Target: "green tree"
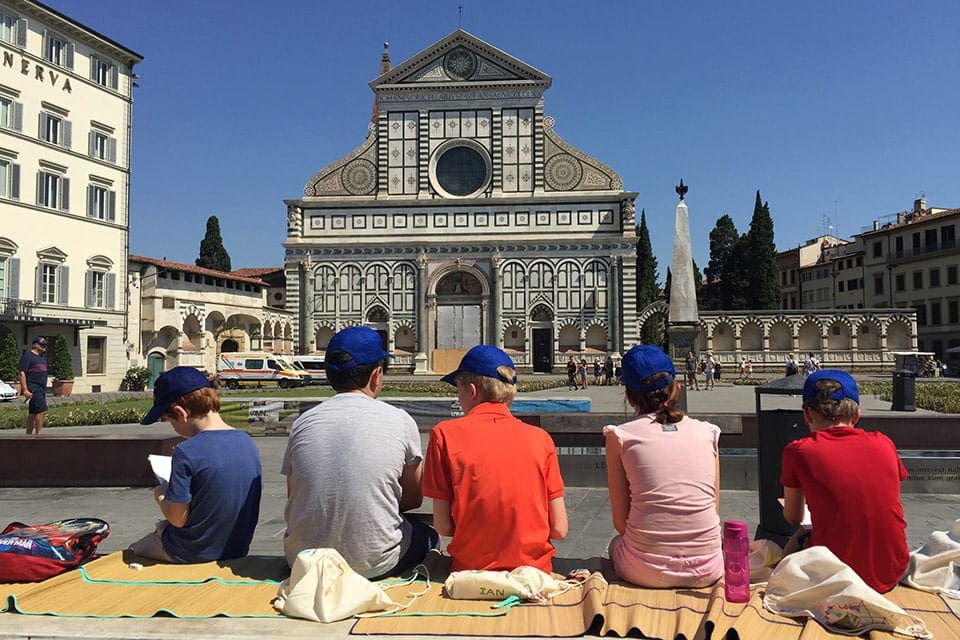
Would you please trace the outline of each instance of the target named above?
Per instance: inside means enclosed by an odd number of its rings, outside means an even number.
[[[748,291],[752,264],[748,258],[748,239],[745,233],[737,239],[733,247],[732,254],[734,258],[726,261],[720,274],[719,300],[721,309],[735,311],[744,310],[752,308],[748,299]]]
[[[198,266],[214,270],[227,272],[231,271],[231,260],[223,245],[218,216],[211,216],[207,219],[205,236],[200,244],[199,257],[194,263]]]
[[[641,222],[637,229],[636,259],[637,279],[637,312],[641,311],[647,306],[657,300],[659,295],[658,281],[659,277],[657,271],[658,265],[657,260],[653,252],[645,216],[645,210],[641,210]]]
[[[55,380],[66,381],[73,380],[75,376],[73,366],[73,362],[68,343],[62,334],[56,337],[52,346],[52,352],[48,356],[48,370],[50,374]]]
[[[725,286],[723,275],[729,260],[736,255],[734,251],[740,235],[731,217],[725,214],[718,219],[714,228],[709,234],[710,242],[710,257],[705,273],[706,281],[703,298],[701,302],[701,308],[715,310],[724,308],[723,303],[724,298],[729,297],[723,290]]]
[[[748,233],[746,259],[750,263],[747,298],[750,309],[769,310],[780,308],[779,269],[777,265],[773,222],[768,203],[762,202],[759,189],[756,194],[755,208]]]
[[[16,382],[19,378],[19,362],[21,354],[19,346],[13,332],[8,332],[5,336],[0,354],[0,380],[8,382]]]

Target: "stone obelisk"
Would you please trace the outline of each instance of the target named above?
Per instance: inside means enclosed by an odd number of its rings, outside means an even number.
[[[699,321],[689,228],[688,211],[685,198],[688,188],[681,179],[680,184],[675,189],[680,199],[676,209],[670,292],[669,317],[667,330],[671,347],[671,356],[675,359],[683,359],[689,350],[693,350],[699,327]]]

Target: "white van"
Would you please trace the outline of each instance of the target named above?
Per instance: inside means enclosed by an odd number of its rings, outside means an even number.
[[[250,353],[224,353],[218,358],[217,375],[220,381],[229,389],[236,389],[243,385],[277,384],[281,388],[290,388],[304,385],[304,378],[286,362],[282,358],[266,352],[252,352]]]
[[[314,355],[298,355],[294,356],[290,356],[290,360],[296,365],[300,366],[310,374],[312,384],[322,383],[326,381],[325,366],[324,356]]]

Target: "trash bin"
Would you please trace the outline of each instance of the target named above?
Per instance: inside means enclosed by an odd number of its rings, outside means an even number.
[[[912,370],[902,369],[893,372],[892,407],[892,411],[916,411],[915,400],[915,379],[916,375]]]
[[[755,535],[755,539],[770,539],[783,546],[797,528],[784,520],[782,506],[778,500],[783,497],[783,488],[779,481],[782,468],[782,452],[789,443],[808,434],[801,407],[804,376],[795,375],[769,382],[756,388],[757,426],[757,442],[759,522]],[[762,409],[761,397],[770,395],[777,396],[792,396],[788,402],[778,402],[779,407],[772,409]],[[786,404],[795,404],[797,409],[783,408]]]

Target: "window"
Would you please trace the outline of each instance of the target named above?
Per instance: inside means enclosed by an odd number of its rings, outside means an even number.
[[[918,271],[913,272],[913,289],[923,289],[922,278],[922,272]]]
[[[25,46],[26,38],[26,20],[17,18],[14,16],[4,13],[0,13],[0,40],[11,44],[15,44],[21,48]]]
[[[954,225],[948,225],[941,227],[940,232],[941,244],[941,248],[946,249],[953,248],[956,246],[955,227]]]
[[[105,371],[105,356],[106,338],[98,336],[87,336],[86,374],[103,374]]]
[[[948,301],[948,320],[949,324],[956,324],[960,323],[960,305],[957,300]]]
[[[863,264],[863,257],[861,256],[857,256],[855,260],[856,267],[857,266],[862,266]]]
[[[882,256],[882,242],[873,242],[873,257],[878,258]]]
[[[839,260],[837,263],[837,270],[840,271],[844,270],[844,264],[843,260]]]
[[[926,307],[923,303],[915,307],[917,319],[918,326],[926,326],[927,322]]]
[[[20,188],[20,166],[17,164],[4,159],[0,157],[0,198],[4,198],[18,200],[20,196],[19,192]]]
[[[116,274],[109,272],[113,265],[112,261],[102,255],[88,260],[88,270],[86,276],[85,288],[86,292],[85,306],[89,308],[110,309],[115,308]]]
[[[91,129],[89,137],[89,155],[94,158],[107,161],[112,163],[116,162],[116,139],[103,132]]]
[[[930,268],[929,273],[929,287],[940,287],[940,272],[939,268]]]
[[[882,274],[874,275],[874,295],[882,295],[884,292],[884,278]]]
[[[958,267],[955,265],[947,266],[946,273],[947,285],[954,285],[958,284]]]
[[[844,292],[845,290],[845,283],[844,281],[840,281],[839,283],[838,281],[838,291],[840,292]]]
[[[0,14],[0,40],[3,40],[4,42],[13,43],[13,41],[16,29],[15,30],[16,21],[12,16],[4,14]]]
[[[18,131],[22,131],[22,104],[8,97],[0,96],[0,127]]]
[[[38,171],[37,200],[37,204],[45,207],[67,211],[69,210],[69,179],[62,175],[48,171]]]
[[[860,283],[858,279],[851,279],[847,281],[847,287],[848,291],[854,291],[859,289]]]
[[[901,292],[905,291],[905,274],[897,274],[895,280],[896,284],[895,288],[897,292]]]
[[[41,290],[40,301],[46,303],[56,303],[56,288],[57,280],[56,278],[57,266],[50,264],[43,264],[41,267]]]
[[[932,302],[930,306],[930,325],[941,325],[941,303],[937,302]]]
[[[937,229],[929,229],[925,231],[925,249],[928,251],[934,251],[937,247],[937,240],[938,236]]]
[[[116,90],[118,85],[118,73],[116,65],[101,59],[95,56],[91,56],[90,60],[91,66],[91,79],[98,84]]]
[[[73,69],[74,45],[60,37],[47,32],[44,39],[43,57],[48,61],[59,66]]]
[[[914,255],[920,252],[919,250],[921,245],[920,234],[919,232],[914,232],[912,235],[912,246],[914,250]]]
[[[116,193],[103,186],[92,184],[88,186],[88,197],[87,216],[91,218],[102,220],[111,221],[115,221],[115,215]]]
[[[895,252],[897,257],[902,257],[904,252],[904,244],[902,235],[895,238]]]
[[[72,123],[60,116],[42,112],[39,115],[39,130],[38,135],[41,140],[67,148],[71,148],[72,128]]]

